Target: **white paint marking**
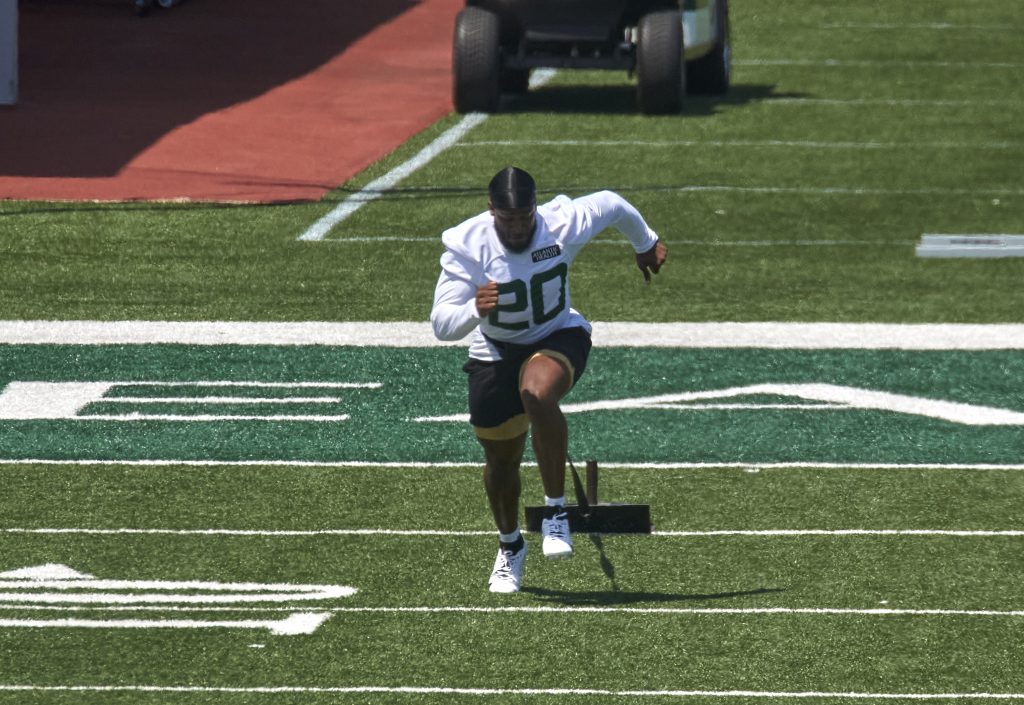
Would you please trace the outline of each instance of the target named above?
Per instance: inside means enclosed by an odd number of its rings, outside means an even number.
[[[971,426],[1024,426],[1024,412],[949,401],[924,398],[875,390],[827,384],[773,384],[769,383],[715,390],[686,392],[645,397],[565,404],[561,411],[566,414],[633,409],[667,409],[686,410],[692,408],[687,403],[718,399],[756,395],[785,396],[843,406],[850,409],[884,411],[925,417]],[[413,418],[417,422],[469,422],[468,414]]]
[[[25,465],[83,467],[200,467],[271,468],[402,469],[453,469],[477,471],[480,465],[479,460],[429,462],[413,460],[405,461],[362,461],[348,460],[326,461],[283,459],[245,460],[140,459],[82,459],[0,458],[0,465]],[[849,463],[803,461],[799,462],[648,462],[644,463],[602,462],[602,467],[613,469],[672,470],[688,470],[701,471],[757,468],[763,470],[854,470],[1023,471],[1024,464],[1004,463]],[[522,467],[537,467],[527,461]]]
[[[912,29],[935,30],[971,30],[994,31],[1020,31],[1019,27],[1012,25],[980,24],[961,24],[945,22],[890,23],[874,22],[846,22],[842,23],[829,23],[819,25],[823,29],[887,29],[901,30]]]
[[[426,614],[463,613],[501,614],[510,613],[543,614],[639,614],[688,616],[703,615],[765,615],[854,616],[989,617],[1024,618],[1024,610],[972,610],[938,609],[852,608],[798,608],[776,607],[754,608],[696,608],[640,607],[564,606],[539,606],[503,607],[343,607],[331,609],[332,613],[375,613]]]
[[[572,688],[528,688],[389,686],[222,686],[106,685],[44,685],[0,684],[0,692],[62,692],[218,694],[277,694],[446,695],[485,696],[505,698],[512,696],[572,696],[606,698],[648,697],[657,698],[717,698],[810,699],[927,701],[942,700],[1024,700],[1024,693],[956,692],[938,693],[892,693],[808,691],[706,690],[667,689],[663,690]]]
[[[665,189],[666,192],[687,193],[721,192],[814,195],[857,196],[869,195],[876,196],[1018,196],[1024,195],[1024,189],[1005,189],[1001,188],[981,189],[939,188],[895,188],[841,187],[798,187],[718,185],[693,185]]]
[[[656,323],[600,322],[594,322],[594,345],[601,347],[826,349],[977,350],[1024,349],[1024,324],[925,324],[741,322]],[[170,343],[196,345],[307,345],[389,347],[465,347],[465,342],[440,343],[434,336],[429,322],[364,322],[354,323],[313,322],[295,323],[249,322],[62,321],[0,321],[0,344],[127,345]],[[328,386],[332,383],[311,383],[317,386]],[[118,382],[129,387],[136,383]]]
[[[901,617],[990,617],[1014,619],[1024,617],[1024,610],[885,608],[790,608],[786,607],[744,608],[683,608],[679,607],[577,606],[535,605],[527,606],[483,607],[479,606],[439,606],[399,607],[392,606],[332,607],[319,612],[334,615],[350,613],[415,614],[641,614],[673,616],[758,615],[832,616]],[[180,611],[197,612],[223,612],[269,613],[294,612],[288,608],[190,608],[160,607],[89,607],[69,606],[58,609],[64,612],[135,612],[156,611],[162,613],[171,613]],[[59,608],[0,604],[2,610],[22,611],[44,609],[51,611]],[[878,604],[889,604],[884,600]]]
[[[379,389],[383,387],[383,383],[375,382],[326,382],[316,381],[294,382],[231,381],[209,380],[198,380],[196,381],[120,381],[113,384],[117,387],[165,387],[204,388],[209,387],[242,388],[293,389],[313,389],[317,388],[332,389]]]
[[[122,606],[127,605],[170,605],[180,610],[186,605],[228,605],[262,603],[303,602],[344,598],[355,594],[356,588],[339,585],[314,585],[242,583],[195,581],[102,580],[59,564],[45,564],[0,573],[0,603],[20,605],[28,609],[44,608],[61,610],[80,605]],[[0,628],[67,628],[140,629],[171,628],[177,629],[226,628],[268,629],[277,635],[311,634],[333,614],[322,612],[294,612],[284,620],[211,621],[207,620],[168,620],[0,619]]]
[[[468,141],[459,144],[458,148],[491,147],[592,147],[646,147],[658,149],[678,147],[744,148],[777,147],[784,148],[849,150],[934,149],[981,149],[1006,150],[1024,147],[1024,143],[1003,141],[999,142],[842,142],[791,140],[579,140],[568,139],[564,140],[490,140]]]
[[[726,240],[662,239],[667,246],[723,247],[866,247],[870,246],[908,248],[915,244],[911,241],[859,240]],[[330,244],[340,244],[391,242],[415,243],[437,245],[439,240],[434,237],[381,235],[377,236],[364,235],[360,236],[347,236],[324,241]],[[624,248],[631,246],[624,240],[599,238],[591,241],[589,245],[609,245]]]
[[[71,628],[116,629],[265,629],[276,635],[290,635],[311,634],[333,615],[329,612],[305,613],[297,612],[284,619],[278,620],[183,620],[179,619],[157,620],[124,619],[120,620],[96,620],[69,618],[41,620],[0,619],[0,629],[13,628],[31,628],[35,629],[50,628],[66,629]]]
[[[7,420],[36,419],[65,419],[75,417],[82,408],[101,399],[113,387],[111,382],[87,382],[65,383],[37,382],[15,382],[8,383],[0,393],[0,419]]]
[[[996,69],[1013,69],[1024,68],[1024,63],[1012,62],[980,62],[898,59],[886,60],[826,59],[806,59],[780,58],[774,59],[762,58],[733,60],[733,65],[753,67],[776,66],[797,66],[855,68],[876,67],[947,68]]]
[[[311,537],[352,536],[357,537],[380,536],[407,537],[459,537],[494,536],[494,529],[466,530],[363,528],[341,529],[287,530],[259,529],[185,529],[129,528],[0,528],[0,534],[25,535],[96,535],[101,536],[124,535],[259,537]],[[1024,530],[893,529],[737,529],[700,531],[678,530],[655,530],[653,536],[684,538],[753,537],[908,537],[1019,538],[1024,536]],[[131,602],[147,602],[139,599]]]
[[[411,158],[365,186],[362,190],[348,197],[299,236],[299,241],[321,241],[335,227],[365,205],[379,198],[403,180],[430,162],[442,153],[458,143],[461,138],[488,118],[488,114],[478,113],[470,113]],[[548,70],[535,71],[530,81],[530,88],[540,87],[554,76],[554,71]]]
[[[1023,100],[960,100],[938,99],[876,99],[864,98],[842,99],[787,97],[782,96],[774,97],[770,96],[757,104],[762,105],[805,105],[838,106],[842,107],[859,106],[912,107],[946,108],[963,107],[1015,107],[1024,104]]]
[[[172,414],[145,414],[136,412],[128,414],[117,415],[105,414],[85,414],[72,417],[64,417],[78,421],[129,422],[240,422],[245,421],[323,423],[342,422],[350,419],[350,415],[223,415],[201,414],[178,415]]]
[[[338,397],[285,397],[271,398],[238,396],[156,397],[106,396],[119,388],[174,387],[200,388],[205,387],[227,387],[260,388],[272,385],[278,388],[294,389],[301,384],[303,388],[336,388],[340,384],[352,387],[351,383],[264,383],[207,381],[189,382],[29,382],[12,381],[0,391],[0,420],[31,420],[54,419],[86,421],[138,422],[143,421],[187,422],[240,421],[307,422],[338,422],[348,420],[348,414],[334,415],[266,415],[168,414],[148,414],[136,411],[124,414],[97,414],[83,413],[88,406],[99,403],[132,404],[148,404],[159,403],[203,405],[262,404],[316,404],[341,402]],[[360,388],[380,388],[380,383],[359,383]]]
[[[276,602],[300,602],[344,598],[356,593],[356,588],[339,585],[313,585],[207,582],[203,581],[103,580],[91,577],[58,579],[34,577],[26,579],[10,578],[0,579],[0,602],[36,604],[176,604],[230,604]],[[48,589],[55,592],[41,592]]]
[[[148,404],[183,404],[194,405],[198,404],[231,405],[273,405],[302,404],[333,404],[343,402],[340,397],[288,397],[284,398],[250,397],[149,397],[126,397],[104,397],[101,401],[105,403]]]
[[[1018,234],[923,234],[920,242],[916,248],[916,255],[920,257],[943,258],[987,258],[1024,257],[1024,235]]]
[[[413,157],[365,186],[362,190],[349,196],[332,210],[317,221],[298,237],[298,240],[307,242],[323,240],[330,231],[365,205],[379,198],[401,181],[430,162],[440,154],[455,144],[467,133],[486,120],[487,115],[480,113],[472,113],[467,115],[455,125],[447,130]]]

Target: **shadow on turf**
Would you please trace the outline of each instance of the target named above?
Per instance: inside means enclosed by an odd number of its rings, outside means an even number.
[[[543,112],[591,114],[638,114],[635,85],[567,85],[545,86],[522,95],[506,98],[502,106],[502,111],[508,113],[520,113]],[[775,85],[755,84],[738,84],[731,87],[728,93],[720,95],[688,95],[684,100],[681,117],[714,115],[720,106],[740,106],[777,99],[807,98],[811,96],[804,93],[775,93]]]
[[[565,591],[525,586],[520,592],[530,594],[545,602],[567,605],[590,606],[600,606],[623,605],[642,603],[664,603],[714,600],[743,597],[784,592],[783,589],[760,588],[751,590],[704,594],[648,592],[625,592],[617,590],[585,591]]]
[[[781,588],[760,588],[751,590],[704,594],[664,593],[648,592],[624,592],[620,590],[616,578],[616,569],[606,555],[602,537],[592,533],[589,538],[597,549],[602,570],[611,584],[611,590],[597,591],[562,591],[531,587],[522,587],[522,592],[534,595],[543,601],[569,605],[595,605],[604,606],[653,602],[658,603],[698,601],[724,599],[785,592]]]

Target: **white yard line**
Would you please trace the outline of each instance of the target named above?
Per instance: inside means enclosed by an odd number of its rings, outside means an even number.
[[[407,606],[325,607],[319,603],[314,609],[320,613],[340,614],[351,613],[415,614],[617,614],[643,614],[673,616],[720,615],[763,615],[901,617],[976,617],[1017,618],[1024,617],[1024,610],[877,608],[789,608],[785,607],[743,608],[707,608],[565,605],[502,606],[496,607],[470,606]],[[237,613],[256,614],[294,612],[298,607],[216,607],[124,605],[99,606],[87,605],[63,605],[59,609],[51,606],[0,603],[0,612],[109,612],[206,613]]]
[[[461,695],[506,698],[512,696],[572,696],[606,698],[647,697],[658,698],[707,698],[730,699],[740,698],[795,699],[824,698],[842,700],[893,700],[916,701],[953,700],[1024,700],[1024,693],[963,692],[929,693],[914,692],[896,693],[805,691],[705,690],[674,689],[648,690],[577,688],[434,687],[422,686],[249,686],[90,685],[46,685],[0,684],[0,692],[138,693],[279,695],[284,694],[336,694],[385,695],[409,694],[422,695]]]
[[[253,460],[133,459],[54,459],[32,458],[0,458],[0,466],[11,465],[126,467],[207,467],[246,468],[257,467],[363,469],[460,469],[477,471],[481,465],[478,460],[437,462],[415,461],[326,461],[275,459]],[[847,463],[802,461],[798,462],[611,462],[602,461],[601,467],[608,469],[679,470],[705,471],[718,470],[742,470],[748,472],[759,472],[765,470],[843,470],[978,471],[1024,471],[1024,464],[971,463]],[[537,467],[529,462],[523,464],[524,468]]]
[[[783,140],[597,140],[552,139],[548,140],[481,140],[465,141],[458,144],[459,148],[498,147],[646,147],[658,149],[677,147],[744,148],[754,147],[847,150],[933,149],[981,149],[1006,150],[1024,147],[1024,143],[1003,141],[997,142],[870,142]]]
[[[1011,69],[1024,68],[1024,63],[1014,62],[981,62],[897,59],[887,60],[832,59],[760,58],[762,59],[741,59],[732,61],[734,66],[760,67],[765,66],[798,66],[854,68],[879,67],[932,68]]]
[[[226,529],[91,528],[0,528],[0,535],[25,535],[170,536],[277,537],[388,536],[395,537],[457,537],[494,536],[494,530],[389,529],[372,528],[295,530]],[[668,538],[717,538],[740,537],[776,538],[827,537],[841,538],[860,537],[886,537],[909,538],[932,537],[985,538],[1024,538],[1024,530],[881,529],[774,529],[754,530],[738,529],[733,530],[683,531],[653,531],[652,536]]]
[[[757,105],[814,105],[847,107],[854,106],[916,107],[940,108],[949,107],[1008,107],[1024,105],[1024,101],[1011,99],[991,100],[914,99],[855,98],[851,99],[837,99],[802,97],[768,96],[764,100],[758,101]]]
[[[328,213],[317,221],[297,238],[301,241],[323,241],[331,230],[365,205],[379,198],[392,189],[400,182],[429,163],[456,144],[470,131],[485,121],[489,116],[483,113],[470,113],[411,158],[365,186],[362,190],[349,196]],[[530,80],[530,88],[536,88],[541,86],[553,78],[555,71],[548,69],[535,71]]]
[[[916,22],[898,23],[876,22],[844,22],[842,23],[826,23],[818,26],[822,29],[850,29],[917,30],[971,30],[1019,32],[1021,28],[1013,25],[981,24],[964,24],[944,22]]]
[[[782,247],[896,247],[911,248],[916,245],[916,241],[855,240],[817,240],[813,239],[791,240],[713,240],[673,239],[661,238],[667,246],[718,247],[750,247],[759,248]],[[429,244],[440,248],[440,239],[436,236],[360,235],[335,238],[325,242],[333,244],[374,243],[393,242]],[[591,241],[589,245],[608,245],[625,248],[630,246],[629,242],[624,240],[599,238]]]
[[[915,324],[754,322],[656,323],[594,322],[594,344],[599,347],[737,348],[789,349],[1024,350],[1024,324]],[[468,342],[438,343],[428,322],[261,322],[85,321],[0,321],[0,344],[120,345],[171,344],[210,345],[307,345],[390,347],[433,347],[441,345],[465,347]],[[332,383],[315,382],[311,386],[328,386]]]

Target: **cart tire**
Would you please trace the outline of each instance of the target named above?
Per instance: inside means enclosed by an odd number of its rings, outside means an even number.
[[[701,58],[688,62],[686,66],[687,91],[694,94],[723,94],[728,91],[731,80],[731,44],[728,5],[728,0],[715,0],[714,8],[716,13],[717,25],[715,44],[710,52]]]
[[[637,98],[641,111],[648,114],[664,114],[680,112],[685,88],[685,69],[682,22],[679,11],[670,10],[650,13],[641,17],[638,30],[636,69],[638,78]]]
[[[500,21],[496,14],[474,6],[469,6],[461,10],[456,19],[453,54],[453,99],[456,110],[462,113],[475,112],[496,112],[499,107],[501,83],[500,48]]]

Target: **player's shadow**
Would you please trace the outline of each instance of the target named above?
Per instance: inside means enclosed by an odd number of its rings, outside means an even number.
[[[531,594],[545,602],[576,606],[607,606],[642,603],[659,603],[703,601],[736,598],[784,592],[782,588],[760,588],[748,590],[701,594],[688,593],[638,592],[623,592],[618,586],[615,567],[607,557],[601,536],[592,533],[589,537],[597,549],[602,570],[612,586],[610,590],[592,591],[563,591],[529,586],[522,588],[522,592]]]
[[[502,111],[509,113],[527,113],[542,112],[584,114],[638,114],[635,85],[560,84],[543,86],[518,96],[508,96],[503,100]],[[686,95],[680,116],[685,117],[714,115],[723,106],[741,106],[774,100],[807,98],[812,96],[804,93],[777,93],[774,85],[760,84],[733,84],[727,93],[720,95]]]
[[[570,606],[608,606],[647,603],[666,603],[717,600],[784,592],[784,589],[770,588],[702,594],[690,593],[633,592],[614,590],[582,591],[566,591],[526,586],[521,591],[534,596],[542,602],[560,604]]]

